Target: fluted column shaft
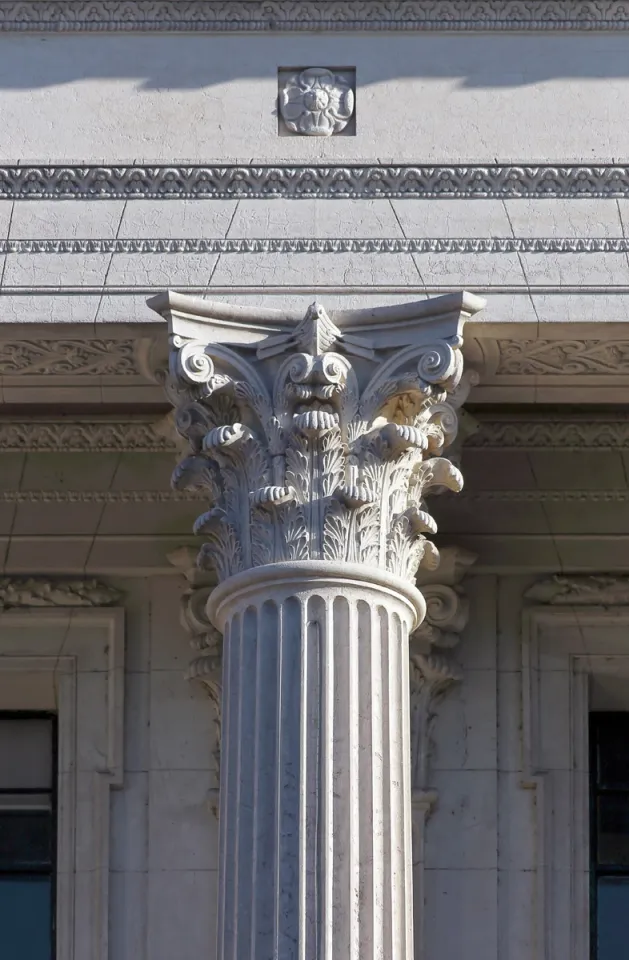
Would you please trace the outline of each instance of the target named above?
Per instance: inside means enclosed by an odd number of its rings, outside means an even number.
[[[220,831],[219,959],[230,960],[409,960],[412,956],[412,914],[408,631],[423,614],[421,594],[392,576],[366,577],[360,567],[306,562],[261,567],[224,582],[210,599],[210,614],[224,634],[223,713]]]

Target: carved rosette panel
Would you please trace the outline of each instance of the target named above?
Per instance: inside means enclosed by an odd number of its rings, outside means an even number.
[[[457,434],[456,407],[464,398],[459,386],[462,374],[461,337],[457,335],[426,343],[416,334],[397,350],[379,348],[371,340],[342,332],[319,305],[313,304],[292,330],[267,337],[253,347],[241,348],[191,339],[175,333],[171,338],[169,393],[174,404],[177,429],[192,448],[173,473],[175,489],[205,489],[212,506],[198,518],[195,530],[207,539],[198,559],[203,568],[215,568],[219,582],[244,570],[274,562],[310,560],[357,562],[413,581],[419,568],[434,569],[439,553],[428,538],[437,530],[424,501],[428,493],[462,488],[462,474],[442,453]]]
[[[280,112],[287,129],[299,135],[329,137],[342,131],[347,125],[354,111],[354,93],[351,85],[343,75],[336,74],[326,68],[314,67],[288,76],[281,85],[279,99]]]

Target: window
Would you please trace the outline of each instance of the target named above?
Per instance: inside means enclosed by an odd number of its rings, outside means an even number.
[[[54,952],[55,791],[55,717],[46,714],[0,713],[0,954],[3,960],[52,960]]]
[[[592,960],[617,960],[626,955],[627,931],[627,918],[629,914],[629,713],[606,712],[590,714],[591,844],[592,945],[591,950]]]

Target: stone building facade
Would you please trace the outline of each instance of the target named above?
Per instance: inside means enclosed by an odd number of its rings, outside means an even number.
[[[97,1],[0,0],[0,559],[0,949],[6,960],[621,960],[623,916],[629,906],[629,768],[623,748],[629,728],[629,325],[629,13],[621,0],[445,0]]]

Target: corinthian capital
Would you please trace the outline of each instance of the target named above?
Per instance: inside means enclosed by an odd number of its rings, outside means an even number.
[[[316,302],[302,316],[269,310],[250,310],[169,293],[150,302],[170,322],[170,372],[167,388],[175,409],[176,428],[191,448],[174,472],[173,483],[177,489],[206,488],[211,506],[196,522],[196,531],[206,537],[199,563],[215,568],[220,581],[247,569],[281,561],[321,560],[364,564],[412,581],[420,567],[434,568],[439,558],[429,538],[437,528],[424,502],[427,494],[445,489],[459,490],[463,482],[459,470],[443,454],[457,434],[456,407],[465,399],[461,351],[463,322],[483,306],[484,302],[467,293],[392,308],[329,314]]]

